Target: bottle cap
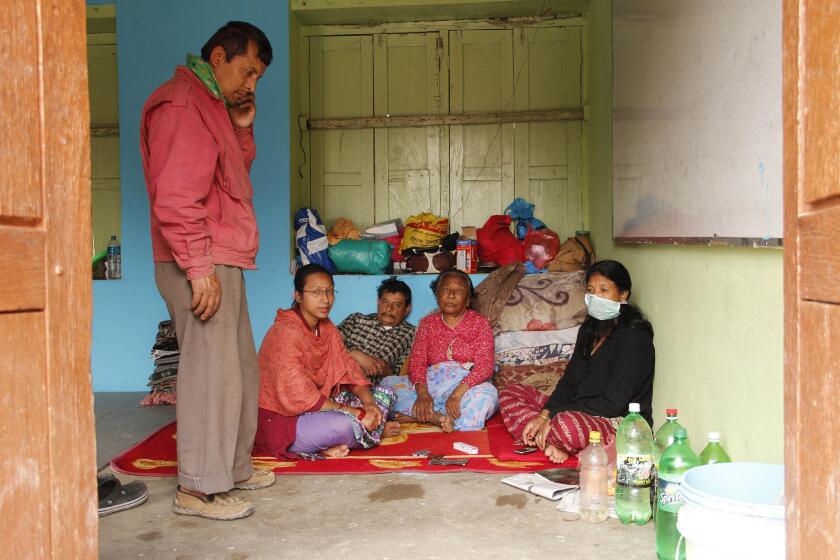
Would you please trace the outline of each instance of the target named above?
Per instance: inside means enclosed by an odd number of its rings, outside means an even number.
[[[117,237],[115,234],[111,236],[111,240],[116,240],[117,238]]]
[[[708,438],[709,442],[719,442],[720,440],[720,433],[718,432],[709,432],[708,434]]]
[[[599,443],[601,440],[601,435],[599,431],[590,431],[589,436],[589,442],[592,443]]]
[[[668,408],[670,409],[666,409],[666,418],[677,418],[678,416],[678,409],[674,408]]]
[[[629,412],[632,413],[639,413],[640,411],[640,404],[638,403],[629,403]]]
[[[677,439],[686,439],[687,437],[687,431],[682,427],[678,427],[674,432],[674,438]]]

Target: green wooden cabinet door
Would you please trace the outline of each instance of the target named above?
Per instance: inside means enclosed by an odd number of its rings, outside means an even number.
[[[514,197],[514,124],[488,125],[459,125],[450,127],[450,220],[452,232],[466,225],[483,225],[489,215],[501,213]],[[449,32],[451,93],[450,100],[450,113],[455,114],[512,110],[514,77],[513,68],[513,30],[475,30],[453,31]]]
[[[376,221],[407,217],[422,211],[430,211],[438,215],[446,204],[441,201],[448,178],[442,174],[441,159],[447,157],[447,135],[444,127],[380,128],[375,131],[375,149]],[[440,33],[381,34],[374,36],[374,115],[382,116],[440,114],[444,109],[448,87],[446,81],[447,74],[442,66],[444,59],[444,43]]]
[[[536,214],[563,239],[574,234],[583,224],[581,153],[582,147],[581,122],[520,123],[516,125],[515,139],[516,153],[515,189],[516,195],[536,204]],[[516,74],[515,111],[533,111],[581,107],[581,32],[580,27],[522,28],[518,30],[514,49]]]
[[[489,215],[500,213],[517,195],[537,204],[536,214],[563,237],[584,225],[582,197],[582,123],[551,121],[535,123],[442,126],[314,131],[310,132],[310,205],[319,210],[328,227],[339,217],[351,218],[360,229],[372,223],[428,211],[450,217],[452,232],[466,225],[483,225]],[[580,26],[523,28],[309,37],[308,115],[315,119],[350,117],[423,115],[552,110],[582,106],[581,33]]]
[[[318,210],[328,229],[339,216],[349,218],[359,227],[374,223],[373,130],[361,130],[331,130],[311,132],[310,199],[312,207]],[[373,110],[373,76],[372,37],[368,36],[311,37],[309,46],[310,73],[309,106],[312,117],[317,119],[328,118],[370,116]]]

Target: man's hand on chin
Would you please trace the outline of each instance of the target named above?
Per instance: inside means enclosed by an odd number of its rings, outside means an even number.
[[[233,124],[239,128],[248,128],[252,126],[256,115],[256,108],[255,95],[251,93],[245,96],[242,100],[236,102],[228,107],[229,116]]]

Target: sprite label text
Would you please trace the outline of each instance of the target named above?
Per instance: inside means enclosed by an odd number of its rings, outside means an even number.
[[[683,479],[683,475],[660,475],[658,479],[657,498],[657,506],[660,511],[664,511],[672,513],[676,513],[682,504],[682,497],[679,492]]]

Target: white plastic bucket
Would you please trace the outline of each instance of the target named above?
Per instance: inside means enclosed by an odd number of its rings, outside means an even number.
[[[683,504],[678,513],[677,527],[683,538],[687,560],[785,560],[785,508],[779,502],[784,482],[784,470],[782,465],[750,463],[725,463],[697,467],[688,471],[680,488]]]

